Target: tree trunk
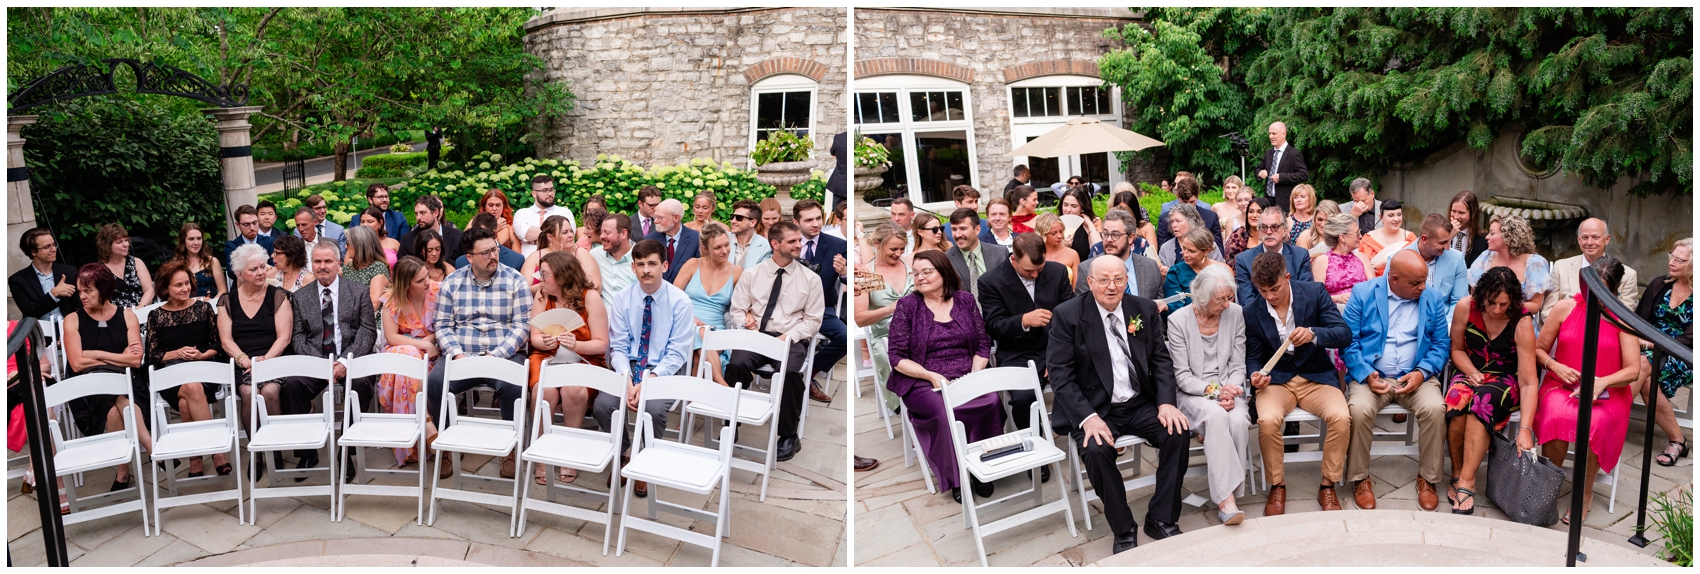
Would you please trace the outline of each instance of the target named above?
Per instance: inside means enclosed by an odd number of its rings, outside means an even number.
[[[333,146],[334,160],[333,181],[343,181],[347,179],[346,176],[350,146],[349,140],[339,140]]]

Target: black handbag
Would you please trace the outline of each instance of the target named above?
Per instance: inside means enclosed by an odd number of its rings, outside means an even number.
[[[1489,432],[1490,442],[1486,496],[1513,521],[1547,528],[1559,520],[1557,503],[1564,480],[1563,470],[1535,451],[1523,451],[1511,440],[1496,432]]]

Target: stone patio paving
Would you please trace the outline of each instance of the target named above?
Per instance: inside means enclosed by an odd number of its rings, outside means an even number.
[[[919,465],[904,467],[899,418],[892,417],[894,439],[887,439],[870,378],[862,380],[864,395],[854,401],[855,454],[882,460],[879,469],[855,476],[855,564],[859,566],[966,566],[979,564],[972,532],[965,527],[960,508],[946,493],[928,494]],[[1356,511],[1348,489],[1340,495],[1347,513],[1329,513],[1325,519],[1310,485],[1320,484],[1320,462],[1285,464],[1289,489],[1286,515],[1269,520],[1340,522],[1342,531],[1363,526],[1352,514],[1375,513],[1376,518],[1428,521],[1447,524],[1462,520],[1472,528],[1510,532],[1541,529],[1511,522],[1483,495],[1477,499],[1478,511],[1472,516],[1451,516],[1443,496],[1439,513],[1421,512],[1416,503],[1417,462],[1414,456],[1381,456],[1369,468],[1378,489],[1378,511]],[[1059,515],[1047,516],[985,539],[990,566],[1155,565],[1144,561],[1110,560],[1109,530],[1099,501],[1091,503],[1093,530],[1086,530],[1077,504],[1074,508],[1078,537],[1070,537]],[[1615,512],[1607,512],[1608,487],[1597,484],[1593,505],[1584,526],[1584,551],[1604,543],[1650,558],[1662,547],[1656,539],[1644,550],[1625,542],[1633,534],[1642,452],[1640,442],[1645,423],[1635,419],[1630,425],[1631,444],[1625,446]],[[1185,535],[1157,544],[1140,532],[1140,549],[1165,549],[1162,555],[1202,540],[1216,540],[1253,530],[1266,502],[1266,492],[1237,499],[1248,520],[1240,526],[1221,526],[1212,503],[1199,507],[1184,505],[1179,525]],[[1676,467],[1653,466],[1649,491],[1672,493],[1693,484],[1693,458],[1684,458]],[[1561,536],[1517,539],[1534,547],[1529,564],[1562,565],[1565,526],[1560,522],[1547,530]],[[1226,554],[1189,552],[1187,566],[1244,564]],[[1142,521],[1153,489],[1149,487],[1128,492],[1130,509]],[[1028,479],[1018,476],[996,482],[997,497],[1024,489]],[[1185,491],[1208,496],[1206,478],[1201,476],[1184,480]],[[1419,539],[1413,547],[1377,549],[1402,556],[1419,556],[1425,551]],[[1030,506],[982,512],[982,524],[1013,514]],[[1287,556],[1301,556],[1300,550],[1328,548],[1335,543],[1319,540],[1298,545]],[[1144,475],[1155,471],[1155,449],[1142,450]],[[1059,475],[1044,485],[1046,502],[1057,500]],[[1246,541],[1211,548],[1248,548],[1254,545]],[[1295,558],[1289,565],[1324,565]],[[1567,502],[1570,488],[1567,482],[1563,492]],[[1662,433],[1654,439],[1662,446]]]
[[[528,513],[529,526],[520,538],[508,538],[509,513],[505,509],[455,501],[440,501],[435,527],[414,524],[414,501],[389,497],[349,496],[343,523],[330,522],[327,496],[260,500],[257,526],[239,525],[234,501],[165,509],[163,536],[145,537],[135,512],[66,527],[72,566],[266,565],[271,566],[707,566],[711,550],[634,530],[627,533],[626,554],[602,556],[603,526],[536,512]],[[846,445],[845,404],[851,390],[839,382],[831,404],[812,403],[799,455],[777,466],[765,502],[759,500],[759,475],[734,470],[732,532],[722,548],[720,566],[844,566],[847,562],[845,517]],[[35,494],[19,495],[21,479],[8,481],[8,545],[14,565],[43,567],[46,563]],[[706,496],[671,490],[660,493],[666,501],[704,509],[717,507],[718,492]],[[496,476],[501,461],[467,455],[462,460],[481,475]],[[84,490],[96,494],[112,482],[112,470],[86,473]],[[661,522],[711,533],[712,525],[662,513]],[[581,473],[575,485],[606,484],[607,475]],[[760,446],[766,432],[741,432],[740,443]],[[373,449],[367,459],[374,467],[394,457]],[[641,513],[647,499],[634,499],[633,506]],[[844,365],[839,363],[835,380],[842,381]],[[530,495],[540,498],[542,488],[533,487]],[[324,484],[317,477],[305,484]]]

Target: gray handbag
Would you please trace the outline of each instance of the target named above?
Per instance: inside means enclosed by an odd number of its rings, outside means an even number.
[[[1514,442],[1495,432],[1490,432],[1490,444],[1486,496],[1513,521],[1547,528],[1558,521],[1559,513],[1556,505],[1564,481],[1563,470],[1533,450],[1527,451],[1519,450]]]

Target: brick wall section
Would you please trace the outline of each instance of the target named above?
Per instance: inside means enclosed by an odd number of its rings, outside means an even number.
[[[1065,74],[1072,75],[1099,76],[1099,68],[1094,61],[1067,59],[1059,59],[1009,66],[1002,71],[1002,78],[1005,83],[1013,83],[1021,80],[1040,76]]]
[[[537,143],[540,156],[560,159],[593,160],[598,153],[616,154],[649,166],[703,157],[747,167],[750,141],[750,84],[775,73],[799,73],[818,80],[814,117],[817,157],[825,157],[833,136],[845,123],[847,11],[842,8],[786,8],[687,14],[651,13],[611,19],[560,22],[534,28],[525,38],[527,51],[546,61],[548,79],[566,82],[577,99],[574,111],[541,133]]]
[[[943,77],[965,83],[972,83],[974,78],[974,69],[942,61],[922,58],[878,58],[857,61],[855,65],[856,77],[861,78],[893,74],[917,74]]]

